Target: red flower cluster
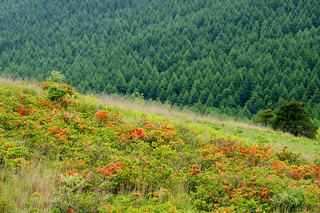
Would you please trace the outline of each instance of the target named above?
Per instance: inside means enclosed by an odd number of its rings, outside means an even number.
[[[19,113],[21,118],[22,117],[23,117],[28,114],[28,110],[24,108],[17,108],[16,111],[21,111]]]
[[[134,133],[133,132],[130,136],[132,139],[137,138],[147,138],[148,136],[144,130],[143,128],[137,128]]]
[[[125,165],[123,163],[119,162],[117,163],[112,163],[107,165],[107,167],[97,167],[97,171],[99,171],[101,175],[105,177],[105,178],[109,178],[112,174],[117,174],[120,170],[121,172],[121,168]]]
[[[102,120],[104,120],[108,118],[108,114],[110,114],[106,111],[100,111],[96,113],[96,116],[100,118]]]

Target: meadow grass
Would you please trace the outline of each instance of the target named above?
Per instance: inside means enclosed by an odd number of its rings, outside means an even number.
[[[320,157],[320,143],[314,139],[311,139],[303,137],[296,137],[290,134],[279,131],[275,131],[271,128],[258,125],[251,122],[239,121],[231,119],[225,120],[207,115],[201,115],[185,110],[179,110],[168,105],[162,105],[154,103],[133,100],[105,95],[101,95],[94,98],[96,96],[91,96],[93,103],[107,106],[118,109],[122,117],[132,121],[136,121],[143,118],[145,116],[151,117],[158,121],[165,121],[177,126],[184,126],[194,130],[201,134],[205,138],[225,138],[244,142],[253,145],[271,145],[275,151],[280,151],[284,148],[291,152],[300,153],[302,158],[306,159],[311,161]]]
[[[28,164],[23,166],[21,169],[3,168],[0,169],[0,194],[2,195],[2,199],[5,199],[7,206],[5,212],[11,213],[12,212],[50,212],[51,207],[50,204],[54,196],[53,194],[55,190],[56,181],[55,180],[57,176],[58,170],[58,163],[51,161],[43,161],[36,159],[32,159]]]
[[[44,94],[43,90],[39,87],[35,81],[29,80],[22,80],[14,79],[4,78],[0,76],[0,85],[11,87],[15,87],[20,88],[26,91],[27,94],[29,90],[30,91],[35,91],[38,96],[43,96]]]

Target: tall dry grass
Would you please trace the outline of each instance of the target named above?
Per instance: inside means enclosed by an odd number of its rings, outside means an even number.
[[[99,98],[104,105],[116,107],[123,109],[127,109],[159,115],[171,120],[176,120],[180,118],[187,118],[193,122],[199,122],[203,121],[223,123],[227,125],[235,126],[239,127],[255,129],[267,131],[272,131],[271,127],[266,127],[252,124],[241,121],[237,121],[233,119],[223,119],[215,117],[208,115],[200,115],[190,111],[186,110],[181,110],[174,108],[169,105],[161,104],[146,102],[140,102],[128,99],[110,96],[108,95],[98,95]]]
[[[2,168],[0,170],[0,193],[5,200],[7,201],[7,205],[3,212],[50,212],[51,209],[50,204],[53,198],[53,194],[55,190],[56,184],[56,180],[58,170],[58,166],[53,162],[45,162],[38,160],[32,160],[26,165],[18,171],[14,170],[16,169]]]
[[[42,90],[39,86],[38,87],[36,82],[32,80],[20,80],[16,79],[4,78],[0,76],[0,85],[5,85],[13,87],[18,87],[31,89],[35,91],[37,95],[43,95],[43,91]]]

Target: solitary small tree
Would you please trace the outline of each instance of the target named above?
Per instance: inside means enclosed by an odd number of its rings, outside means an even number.
[[[64,75],[62,74],[58,71],[53,70],[51,73],[51,75],[47,80],[51,82],[62,83],[62,82],[64,79]]]
[[[294,100],[294,101],[289,102],[284,100],[282,105],[280,107],[276,114],[276,116],[273,122],[272,121],[272,126],[274,129],[278,129],[283,131],[288,132],[296,136],[301,135],[311,138],[314,138],[316,133],[317,128],[315,124],[313,123],[311,119],[310,114],[304,107],[304,103],[298,102]]]
[[[274,117],[274,113],[271,109],[268,109],[264,110],[261,114],[261,116],[255,121],[262,124],[265,126],[270,125],[272,122]]]

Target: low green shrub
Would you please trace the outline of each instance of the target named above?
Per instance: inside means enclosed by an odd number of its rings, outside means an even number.
[[[56,199],[52,201],[52,212],[55,213],[65,213],[67,212],[72,213],[74,212],[79,213],[98,212],[98,208],[100,205],[100,199],[98,194],[92,192],[90,193],[82,194],[84,193],[78,193],[66,192],[64,193],[60,193],[56,195]]]
[[[50,87],[48,94],[48,99],[52,101],[55,101],[59,99],[64,97],[64,96],[69,93],[68,92],[66,89],[60,88],[56,86],[51,86],[53,87]]]

